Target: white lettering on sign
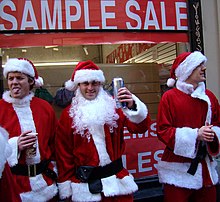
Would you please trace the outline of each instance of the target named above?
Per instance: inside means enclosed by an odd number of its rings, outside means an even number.
[[[127,161],[127,157],[126,155],[122,155],[123,166],[127,169],[128,169],[129,172],[133,174],[138,173],[146,173],[152,172],[153,168],[155,170],[157,167],[158,162],[161,158],[159,157],[162,156],[163,152],[163,150],[158,150],[154,152],[152,151],[140,152],[136,154],[136,157],[138,158],[132,159],[132,162]],[[137,166],[137,170],[136,168]]]
[[[107,25],[107,21],[108,17],[110,19],[115,19],[115,13],[111,12],[111,13],[106,12],[106,7],[109,6],[115,6],[115,1],[101,1],[101,8],[102,24],[102,28],[105,29],[117,29],[117,26],[109,26]]]
[[[18,29],[18,25],[17,20],[14,16],[5,12],[4,13],[4,9],[6,6],[10,7],[11,11],[16,11],[16,9],[15,4],[11,1],[2,1],[0,4],[0,17],[6,21],[9,22],[11,22],[12,25],[11,28],[7,28],[10,30],[16,30]],[[0,24],[0,30],[6,30],[6,28],[4,24]]]
[[[175,3],[176,9],[176,17],[177,29],[180,30],[186,30],[189,28],[186,26],[182,26],[181,24],[181,20],[187,19],[187,14],[185,13],[181,13],[180,10],[182,8],[186,8],[186,4],[182,2],[177,2]]]
[[[48,3],[48,1],[41,1],[41,7],[42,13],[41,11],[42,25],[42,29],[47,29],[47,22],[50,29],[56,29],[56,24],[58,21],[58,28],[61,29],[62,29],[63,25],[62,24],[62,13],[60,7],[61,9],[61,0],[57,0],[55,1],[54,1],[53,18],[53,19],[51,18],[50,11]]]
[[[158,30],[187,30],[187,7],[186,0],[176,2],[176,0],[166,1],[146,1],[124,0],[117,1],[115,0],[101,0],[85,1],[73,0],[75,1],[65,0],[48,1],[42,0],[34,1],[20,0],[15,2],[6,0],[2,0],[0,3],[0,30],[16,30],[63,29],[111,29],[115,30],[119,29]]]
[[[137,25],[133,27],[132,26],[130,22],[126,22],[126,25],[128,29],[141,29],[141,20],[140,16],[132,12],[131,13],[131,8],[132,6],[135,7],[136,10],[140,10],[140,6],[139,6],[138,2],[134,1],[128,1],[126,5],[126,13],[129,18],[135,20],[137,23]]]
[[[170,25],[166,25],[168,24],[167,17],[169,14],[166,10],[166,5],[164,1],[160,2],[160,7],[161,19],[157,16],[156,10],[153,1],[148,1],[147,4],[146,9],[146,13],[144,23],[144,29],[148,30],[150,27],[154,27],[157,30],[186,30],[189,28],[186,26],[182,26],[181,20],[187,20],[187,13],[181,13],[180,10],[182,8],[187,8],[186,2],[175,2],[175,13],[171,14],[174,16],[172,18],[176,17],[176,24]],[[136,12],[137,11],[141,10],[139,3],[136,1],[131,0],[126,3],[126,8],[125,10],[127,15],[131,20],[136,22],[135,26],[131,24],[132,23],[128,21],[127,20],[126,25],[128,29],[141,29],[143,24],[139,15],[134,12],[134,8]],[[161,20],[161,26],[160,28],[159,21]]]
[[[151,152],[144,152],[142,153],[138,153],[138,171],[141,172],[145,172],[150,171],[152,170],[152,166],[148,167],[150,166],[147,165],[151,163],[151,159],[149,157],[147,160],[146,155],[147,157],[151,156]]]
[[[146,16],[145,20],[144,29],[149,29],[149,26],[154,26],[156,30],[160,29],[159,26],[158,21],[155,10],[153,2],[149,1],[147,5],[148,5],[146,11]],[[153,19],[152,20],[150,19],[151,15]]]
[[[165,23],[167,23],[166,17],[166,13],[165,4],[166,3],[162,2],[159,4],[161,5],[161,9],[162,21],[162,29],[165,30],[175,30],[175,27],[173,26],[169,26]]]
[[[65,7],[66,13],[66,29],[70,29],[72,28],[71,26],[71,22],[73,22],[78,21],[81,17],[81,7],[78,1],[66,1]],[[71,7],[75,7],[76,11],[75,15],[71,15]]]
[[[157,137],[156,128],[156,122],[155,122],[151,124],[150,129],[151,129],[150,134],[152,137]]]
[[[27,28],[31,28],[37,30],[38,28],[37,19],[36,21],[35,13],[33,8],[32,3],[31,1],[26,1],[24,8],[23,14],[22,18],[21,27],[20,29],[22,30],[26,30]],[[28,20],[28,18],[30,15],[30,20]]]
[[[84,9],[85,23],[85,29],[100,29],[100,27],[98,26],[90,26],[90,22],[89,18],[90,20],[89,9],[88,1],[84,1]]]
[[[126,127],[124,129],[124,139],[126,140],[131,139],[142,138],[153,137],[157,137],[156,128],[156,122],[152,122],[150,126],[150,130],[148,130],[143,134],[130,134]]]
[[[159,150],[155,152],[154,154],[154,158],[157,162],[161,159],[162,153],[163,155],[164,150]],[[154,164],[154,166],[157,170],[157,164]]]

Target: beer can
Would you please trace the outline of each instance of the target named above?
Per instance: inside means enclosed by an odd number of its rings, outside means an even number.
[[[116,102],[116,108],[126,108],[126,102],[120,102],[117,97],[118,92],[118,88],[119,89],[122,87],[124,87],[124,82],[122,78],[113,78],[112,84],[113,86],[112,85],[113,89],[113,95]]]
[[[26,157],[28,158],[32,158],[36,156],[37,143],[37,139],[34,145],[33,143],[33,146],[27,149],[26,150]],[[36,136],[39,134],[37,133],[31,132],[33,133],[29,133],[26,135],[32,135]]]

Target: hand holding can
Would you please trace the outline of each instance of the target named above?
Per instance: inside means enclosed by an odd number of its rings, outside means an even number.
[[[36,156],[37,141],[37,137],[38,133],[32,132],[25,135],[35,137],[35,141],[33,143],[30,147],[26,149],[26,157],[28,158],[32,158]]]
[[[118,90],[123,87],[124,87],[124,82],[122,78],[114,78],[112,82],[113,91],[113,95],[116,102],[116,108],[126,108],[126,102],[120,102],[118,99]]]

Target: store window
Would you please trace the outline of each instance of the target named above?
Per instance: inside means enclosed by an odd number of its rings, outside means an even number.
[[[173,43],[136,43],[104,45],[85,45],[59,46],[28,47],[8,48],[1,48],[3,68],[8,58],[23,57],[30,59],[34,63],[40,74],[44,79],[44,85],[51,93],[54,97],[58,88],[62,87],[65,82],[69,79],[76,64],[80,61],[91,60],[100,65],[104,72],[106,77],[106,89],[110,89],[111,81],[114,77],[119,76],[124,78],[124,82],[131,91],[142,99],[149,107],[152,119],[156,119],[157,108],[161,95],[167,90],[166,81],[169,76],[169,71],[173,61],[178,53],[189,50],[189,46],[188,43]],[[57,114],[59,117],[59,109],[57,109]]]

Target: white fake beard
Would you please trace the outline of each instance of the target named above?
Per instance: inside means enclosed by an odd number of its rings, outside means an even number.
[[[81,134],[82,136],[84,132],[87,128],[89,130],[90,126],[98,125],[102,125],[106,124],[110,126],[111,127],[117,127],[117,125],[116,121],[119,117],[119,115],[115,112],[115,108],[116,106],[115,101],[111,96],[106,93],[102,87],[101,86],[99,92],[97,96],[94,100],[89,100],[85,99],[81,93],[79,87],[76,91],[76,96],[73,98],[70,110],[70,115],[73,119],[73,123],[72,127],[75,128],[76,132]]]

